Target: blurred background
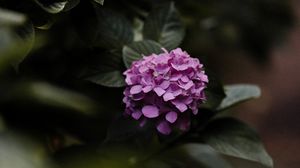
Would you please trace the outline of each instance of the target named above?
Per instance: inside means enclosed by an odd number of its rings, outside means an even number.
[[[274,160],[275,168],[298,168],[300,164],[300,113],[299,115],[300,107],[300,46],[300,2],[296,0],[291,1],[292,10],[295,16],[294,23],[283,38],[280,45],[273,46],[267,54],[269,60],[263,65],[259,64],[245,53],[231,53],[223,57],[215,55],[210,61],[225,84],[236,83],[254,83],[259,85],[262,90],[262,98],[242,104],[234,109],[236,115],[243,120],[257,129],[265,144],[267,149]]]
[[[91,119],[82,117],[92,111],[95,103],[98,111],[121,111],[123,106],[110,100],[122,102],[122,89],[107,88],[84,81],[79,80],[76,76],[84,65],[91,63],[86,61],[100,55],[105,59],[107,55],[116,53],[103,53],[102,46],[86,46],[85,41],[90,42],[94,34],[89,30],[102,27],[109,28],[106,23],[116,23],[110,19],[112,15],[95,14],[90,10],[93,6],[86,1],[72,0],[72,4],[65,9],[53,14],[53,8],[48,8],[52,1],[44,0],[24,1],[14,0],[0,0],[1,8],[19,12],[10,16],[11,20],[6,20],[5,11],[0,10],[0,54],[15,55],[14,61],[9,58],[0,57],[0,78],[1,110],[3,117],[9,126],[22,128],[41,132],[46,131],[54,134],[54,146],[59,148],[59,140],[55,141],[56,135],[64,132],[78,134],[81,139],[91,143],[103,140],[112,115],[102,114]],[[256,129],[263,140],[267,150],[273,158],[276,168],[298,168],[300,164],[300,74],[300,1],[293,0],[175,0],[175,5],[178,9],[184,22],[187,27],[186,36],[180,46],[193,56],[200,57],[208,69],[214,72],[224,84],[245,83],[258,84],[262,90],[262,97],[237,106],[233,110],[234,115],[246,122]],[[141,31],[138,22],[145,20],[147,14],[155,4],[165,2],[169,0],[105,0],[103,8],[108,8],[119,12],[128,19],[128,23],[120,19],[121,24],[134,27],[135,32]],[[3,52],[6,48],[5,44],[14,40],[19,52],[30,54],[26,57],[9,50],[9,54]],[[52,108],[48,108],[48,104],[64,108],[53,113]],[[36,81],[46,81],[50,83],[26,83],[31,80]],[[124,65],[119,66],[120,62],[116,62],[117,68],[124,70]],[[13,67],[7,68],[7,62],[12,62]],[[33,50],[29,53],[28,46],[24,44],[29,44]],[[66,130],[55,130],[57,125]],[[18,88],[22,88],[10,92],[10,88]],[[32,22],[27,23],[27,15]],[[19,113],[19,111],[29,111],[29,113]],[[64,0],[52,0],[60,3]],[[39,105],[33,105],[39,99]],[[112,107],[105,110],[105,106]],[[80,112],[73,115],[73,111]],[[20,24],[26,22],[26,26]],[[36,42],[32,42],[35,36]]]

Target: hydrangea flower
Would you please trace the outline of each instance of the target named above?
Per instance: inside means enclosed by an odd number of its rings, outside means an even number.
[[[198,59],[190,57],[188,53],[178,48],[169,52],[164,49],[164,52],[160,54],[153,54],[148,56],[144,56],[141,60],[134,61],[129,69],[124,72],[126,79],[125,79],[127,86],[124,92],[125,97],[124,97],[123,101],[126,105],[125,115],[128,115],[135,119],[140,121],[140,125],[143,126],[148,121],[154,122],[157,130],[161,133],[166,135],[170,134],[173,128],[177,128],[183,131],[189,130],[190,124],[190,116],[198,114],[198,105],[204,102],[206,99],[204,92],[208,82],[208,78],[204,71],[203,66]]]

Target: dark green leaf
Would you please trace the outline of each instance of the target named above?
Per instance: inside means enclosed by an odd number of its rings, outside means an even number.
[[[125,83],[124,78],[122,74],[122,72],[118,71],[114,71],[110,72],[105,72],[96,74],[92,76],[84,78],[87,80],[95,83],[101,85],[109,87],[120,87],[125,86]]]
[[[152,10],[149,15],[145,22],[143,34],[145,39],[150,39],[159,42],[164,47],[169,50],[176,48],[181,42],[184,37],[185,33],[185,29],[182,22],[181,22],[179,14],[173,2],[172,2],[157,7]]]
[[[101,7],[95,6],[96,14],[97,14],[98,24],[96,28],[95,28],[97,31],[97,35],[95,41],[94,46],[103,47],[108,49],[112,49],[116,48],[119,49],[123,47],[123,45],[130,43],[133,41],[133,31],[130,22],[122,15],[114,11],[109,10]]]
[[[98,51],[96,51],[95,56],[99,58],[93,59],[92,57],[88,64],[80,75],[81,77],[87,80],[100,85],[110,87],[120,87],[125,86],[125,80],[123,75],[122,74],[122,58],[119,54],[112,52],[104,52],[98,53]]]
[[[123,60],[126,66],[126,67],[130,67],[130,66],[132,62],[140,59],[144,56],[147,56],[154,53],[157,54],[161,53],[163,51],[161,50],[162,46],[161,45],[151,40],[143,40],[145,41],[134,42],[128,45],[124,46],[122,51],[123,55]]]
[[[63,10],[64,11],[68,11],[72,9],[77,6],[80,2],[80,0],[68,0],[68,2],[65,6]]]
[[[190,143],[192,144],[187,144],[177,147],[174,149],[170,151],[168,151],[166,155],[168,156],[167,162],[175,167],[191,167],[212,168],[232,168],[222,157],[222,156],[217,153],[214,149],[207,145],[203,144],[202,144]]]
[[[226,161],[230,163],[234,168],[268,168],[268,167],[257,162],[252,161],[245,159],[235,157],[227,155],[223,155],[223,158],[227,160]]]
[[[255,85],[243,84],[236,84],[234,85],[229,85],[225,86],[225,92],[226,96],[218,107],[217,110],[223,110],[229,108],[229,107],[241,102],[251,99],[260,97],[261,92],[259,87]]]
[[[203,141],[222,154],[244,159],[260,163],[269,167],[273,167],[273,162],[270,156],[266,152],[262,143],[256,132],[249,127],[245,124],[235,119],[231,118],[221,118],[215,120],[208,124],[204,131],[199,135],[203,137]]]
[[[104,0],[93,0],[97,3],[103,5],[104,4]]]

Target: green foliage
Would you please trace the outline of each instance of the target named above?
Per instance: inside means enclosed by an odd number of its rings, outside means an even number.
[[[173,2],[166,4],[157,7],[152,10],[149,14],[146,20],[144,25],[143,34],[145,39],[150,39],[158,42],[167,49],[170,50],[176,48],[181,42],[182,41],[185,34],[185,30],[183,24],[180,19],[179,14]]]
[[[222,100],[221,104],[218,106],[217,110],[223,110],[228,108],[240,102],[242,102],[251,99],[260,97],[261,92],[259,87],[254,85],[241,84],[237,84],[235,85],[229,85],[225,86],[225,90],[226,98]]]
[[[240,121],[230,118],[222,118],[214,120],[207,125],[205,129],[201,134],[202,140],[213,148],[221,154],[228,155],[257,162],[269,167],[273,167],[273,162],[271,158],[267,153],[264,148],[256,132],[245,124]]]
[[[144,40],[146,41],[141,41],[132,43],[123,47],[122,54],[123,52],[123,60],[127,68],[129,68],[130,67],[132,62],[140,59],[144,56],[145,56],[149,55],[153,53],[158,54],[162,52],[161,47],[162,49],[162,46],[154,41],[150,40]]]
[[[257,134],[245,124],[232,118],[221,118],[215,116],[237,104],[261,96],[258,86],[245,84],[223,86],[218,77],[206,69],[209,79],[209,84],[206,90],[207,101],[199,107],[199,115],[193,117],[192,128],[186,133],[175,132],[169,136],[161,136],[150,126],[141,127],[137,122],[123,116],[124,106],[122,101],[125,82],[123,73],[133,62],[153,53],[162,53],[164,49],[171,50],[182,44],[184,50],[192,49],[189,40],[201,50],[210,42],[205,38],[218,36],[218,32],[203,33],[203,29],[195,28],[197,33],[191,34],[194,24],[203,25],[196,16],[201,15],[218,16],[223,10],[204,10],[209,3],[197,2],[193,0],[172,2],[166,1],[140,1],[96,0],[34,0],[30,1],[4,0],[0,2],[0,149],[0,167],[23,168],[83,168],[110,167],[114,168],[135,167],[157,168],[188,167],[218,168],[251,167],[273,167],[273,161],[265,150]],[[202,34],[205,43],[199,43],[192,38]],[[214,21],[208,23],[226,23],[219,19]],[[195,16],[190,16],[189,11],[194,11]],[[186,27],[188,38],[184,39]],[[46,40],[40,42],[39,37]],[[205,68],[211,66],[205,64]]]

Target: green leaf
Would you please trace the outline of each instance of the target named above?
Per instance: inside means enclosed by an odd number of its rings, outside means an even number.
[[[94,2],[95,2],[102,5],[104,4],[104,0],[94,0]]]
[[[200,132],[200,137],[201,135],[203,141],[222,154],[244,159],[260,163],[266,166],[271,167],[273,166],[273,162],[271,158],[265,150],[263,145],[260,139],[255,131],[242,122],[232,118],[221,118],[214,120],[207,125],[203,132]]]
[[[218,107],[217,110],[221,111],[222,110],[226,109],[238,103],[251,99],[260,97],[261,93],[260,89],[259,87],[255,85],[243,84],[237,84],[233,85],[229,85],[225,86],[225,92],[226,96]]]
[[[158,54],[162,52],[162,46],[159,44],[151,40],[143,40],[145,41],[134,42],[128,45],[124,46],[122,51],[123,55],[123,60],[127,68],[130,67],[132,62],[140,59],[144,56],[147,56],[153,54],[153,53]]]
[[[94,46],[103,47],[109,49],[119,49],[123,47],[123,45],[131,43],[133,40],[133,31],[130,23],[127,18],[126,18],[122,15],[116,12],[111,10],[105,9],[102,7],[95,6],[96,15],[98,20],[97,27],[95,28],[97,31]]]
[[[167,162],[167,163],[173,165],[173,167],[191,167],[212,168],[232,168],[230,164],[229,164],[212,148],[208,145],[203,144],[191,143],[189,144],[182,145],[180,146],[175,148],[162,155],[168,155],[166,156],[170,159],[164,159],[168,161]]]
[[[54,13],[58,13],[64,10],[65,7],[68,2],[68,0],[54,0],[49,2],[48,0],[34,0],[42,9],[49,13],[56,14]]]
[[[172,2],[157,7],[152,10],[149,15],[145,22],[144,27],[143,36],[144,34],[144,39],[150,39],[158,42],[167,49],[170,50],[175,48],[180,44],[184,37],[185,33],[185,29],[182,22],[181,22],[179,14],[173,2]]]
[[[99,73],[89,77],[86,77],[85,79],[94,83],[105,86],[110,87],[121,87],[125,86],[125,83],[124,78],[122,74],[122,72],[118,71],[111,71],[113,72],[109,72]]]
[[[68,0],[68,2],[65,6],[63,10],[64,11],[68,11],[72,9],[77,6],[80,2],[80,0]]]
[[[112,87],[121,87],[125,86],[125,80],[123,75],[122,74],[122,57],[118,54],[114,52],[101,52],[95,51],[94,56],[95,57],[96,56],[97,58],[90,58],[90,60],[86,67],[83,70],[80,75],[80,78],[83,78],[89,81],[103,86]]]

